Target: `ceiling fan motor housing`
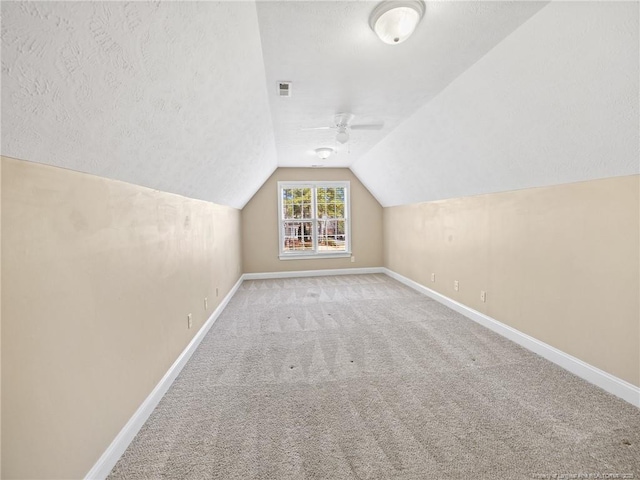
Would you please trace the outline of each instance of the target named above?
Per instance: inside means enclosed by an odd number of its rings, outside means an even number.
[[[350,124],[354,117],[354,115],[350,113],[338,113],[335,117],[335,121],[336,127],[346,129]]]

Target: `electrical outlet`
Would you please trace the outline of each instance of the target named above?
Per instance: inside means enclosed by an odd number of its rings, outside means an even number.
[[[208,300],[206,296],[204,299],[204,308],[206,312],[208,308]]]
[[[454,281],[454,289],[455,291],[459,291],[459,281],[455,280]]]
[[[355,261],[355,256],[352,255],[351,258],[351,263],[355,263],[356,259]]]
[[[435,273],[432,273],[431,276],[431,281],[434,282],[435,282]]]
[[[480,297],[482,302],[486,302],[486,293],[485,291],[481,291]]]
[[[191,329],[192,325],[192,315],[191,313],[187,315],[188,327],[188,329]]]

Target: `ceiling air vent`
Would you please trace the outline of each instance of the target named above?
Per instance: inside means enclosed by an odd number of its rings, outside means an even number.
[[[281,97],[290,97],[291,95],[292,82],[279,81],[281,82],[277,82],[278,91],[278,95]]]

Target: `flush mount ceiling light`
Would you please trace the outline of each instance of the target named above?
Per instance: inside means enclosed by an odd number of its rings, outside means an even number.
[[[334,149],[327,147],[323,147],[315,149],[315,152],[320,159],[326,159],[334,153]]]
[[[390,44],[396,44],[404,42],[413,32],[425,13],[425,3],[421,0],[386,0],[379,4],[372,12],[369,22],[370,26],[383,42]]]

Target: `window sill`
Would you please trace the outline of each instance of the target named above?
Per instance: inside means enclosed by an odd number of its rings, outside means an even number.
[[[342,252],[338,253],[334,253],[302,254],[288,254],[286,255],[280,254],[279,257],[280,260],[300,260],[317,259],[340,258],[347,258],[352,256],[351,252]]]

